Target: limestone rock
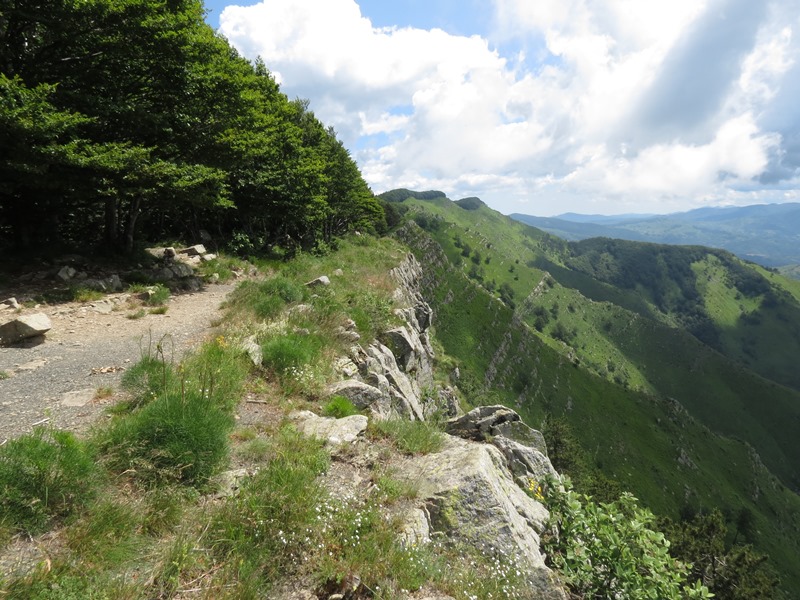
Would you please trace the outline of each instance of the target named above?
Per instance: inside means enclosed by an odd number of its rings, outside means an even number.
[[[354,415],[338,419],[334,418],[320,417],[309,411],[297,411],[288,416],[294,422],[300,432],[310,437],[315,437],[323,440],[330,445],[337,445],[354,442],[367,428],[368,420],[366,416],[360,415]]]
[[[43,313],[36,313],[22,316],[1,326],[0,327],[0,344],[11,344],[25,339],[43,335],[51,329],[52,325],[48,316]]]
[[[384,397],[384,392],[377,388],[357,380],[345,380],[331,385],[326,390],[327,395],[332,396],[340,395],[349,399],[357,408],[362,409],[370,407],[373,403],[378,402]]]
[[[476,441],[488,441],[502,452],[509,470],[523,487],[531,479],[538,481],[547,476],[558,476],[547,456],[546,444],[541,433],[527,426],[516,412],[502,405],[478,407],[459,418],[449,421],[445,430],[452,435]]]
[[[206,254],[206,249],[202,244],[198,244],[181,250],[180,251],[181,254],[185,254],[189,256],[201,256]]]
[[[434,532],[440,532],[451,539],[479,549],[488,556],[501,555],[515,558],[521,571],[526,573],[541,599],[563,599],[567,597],[555,582],[553,574],[546,566],[540,548],[540,538],[549,516],[545,507],[527,495],[513,480],[505,467],[505,459],[498,449],[488,444],[480,444],[448,436],[444,449],[440,452],[409,459],[397,474],[418,485],[419,497],[425,499],[429,511],[431,527]]]
[[[62,267],[58,272],[56,276],[59,279],[64,282],[67,282],[74,278],[77,273],[75,269],[68,265]]]
[[[175,277],[180,278],[190,277],[194,275],[194,271],[190,265],[178,262],[169,267]]]
[[[305,284],[308,287],[330,286],[330,278],[324,275],[310,281]]]
[[[248,354],[249,357],[255,366],[259,366],[262,364],[263,356],[263,352],[261,347],[257,342],[256,335],[251,335],[243,340],[240,345],[241,349]]]

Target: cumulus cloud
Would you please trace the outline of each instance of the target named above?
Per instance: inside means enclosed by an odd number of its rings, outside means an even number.
[[[551,214],[568,210],[628,211],[632,203],[647,212],[687,208],[706,202],[752,202],[753,198],[782,200],[800,172],[800,111],[797,107],[800,0],[757,2],[746,0],[536,0],[494,0],[495,20],[482,36],[461,37],[439,29],[375,28],[354,0],[265,0],[251,7],[228,6],[220,16],[220,31],[248,58],[262,57],[290,96],[308,97],[317,116],[334,126],[358,160],[367,179],[377,192],[396,187],[441,189],[454,197],[477,195],[499,210]]]

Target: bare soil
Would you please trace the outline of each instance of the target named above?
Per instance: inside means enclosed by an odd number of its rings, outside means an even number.
[[[137,319],[127,318],[140,310],[129,294],[112,294],[99,301],[83,303],[72,302],[26,308],[21,313],[46,313],[51,320],[53,328],[44,336],[13,347],[0,347],[0,443],[28,432],[39,423],[82,432],[105,413],[104,408],[114,400],[123,372],[148,352],[154,352],[159,343],[167,359],[179,360],[187,350],[211,334],[222,315],[220,305],[235,285],[231,284],[207,285],[200,291],[171,296],[166,314],[147,314]],[[0,312],[0,324],[17,317],[16,311],[4,310]]]

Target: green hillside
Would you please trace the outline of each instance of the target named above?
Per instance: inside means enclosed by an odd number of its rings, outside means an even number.
[[[610,274],[622,271],[610,253],[600,254],[594,264],[569,244],[470,201],[468,208],[439,197],[402,203],[407,215],[424,228],[406,226],[403,236],[429,270],[428,291],[438,315],[436,333],[446,352],[458,360],[462,379],[459,383],[479,404],[499,399],[521,410],[536,427],[561,419],[567,421],[596,468],[632,490],[657,512],[674,516],[681,511],[719,507],[733,515],[745,507],[757,515],[759,535],[753,542],[772,557],[792,590],[800,584],[792,568],[800,558],[797,533],[800,522],[800,499],[789,489],[797,487],[800,450],[793,437],[800,414],[800,393],[756,373],[695,337],[685,329],[690,312],[678,310],[681,291],[696,271],[706,277],[706,285],[697,285],[697,296],[709,307],[706,321],[716,328],[722,322],[728,286],[709,286],[708,275],[725,264],[716,253],[697,248],[685,251],[694,260],[672,270],[682,277],[665,278],[660,288],[614,286],[614,278],[594,276],[594,271],[570,266],[583,260]],[[795,296],[792,282],[737,262],[741,277],[766,282],[765,292],[781,296],[787,306]],[[764,299],[755,294],[741,300],[750,311],[757,311]]]

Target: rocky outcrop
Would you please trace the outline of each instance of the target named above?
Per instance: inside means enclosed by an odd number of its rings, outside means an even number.
[[[446,431],[452,435],[475,441],[484,441],[492,444],[502,453],[508,469],[514,476],[524,489],[532,480],[538,482],[548,476],[557,477],[556,472],[547,456],[545,440],[541,433],[531,428],[524,423],[518,413],[502,405],[478,407],[459,418],[450,420],[447,424]]]
[[[309,411],[298,411],[289,415],[289,419],[294,422],[297,429],[305,435],[323,440],[327,444],[333,446],[354,442],[367,428],[368,420],[366,416],[356,415],[340,418],[334,418],[320,417]]]
[[[490,556],[502,556],[517,563],[517,568],[526,573],[534,593],[530,598],[547,599],[562,599],[567,598],[545,564],[540,548],[540,539],[549,515],[544,506],[526,494],[515,482],[508,470],[506,458],[495,446],[448,436],[442,452],[408,459],[398,475],[419,486],[418,496],[424,500],[429,515],[431,532],[442,534],[451,543],[473,547]]]
[[[404,324],[384,332],[374,341],[366,346],[358,345],[352,347],[349,357],[340,361],[340,372],[350,374],[351,379],[335,383],[326,390],[329,396],[339,395],[347,397],[359,408],[366,409],[379,418],[398,416],[415,420],[423,420],[434,411],[441,409],[448,415],[454,414],[457,406],[453,393],[442,395],[433,391],[433,352],[429,337],[429,330],[434,313],[419,292],[420,265],[411,254],[390,273],[399,285],[394,295],[395,302],[407,305],[394,313],[403,320]],[[350,323],[342,327],[342,334],[355,333]]]

